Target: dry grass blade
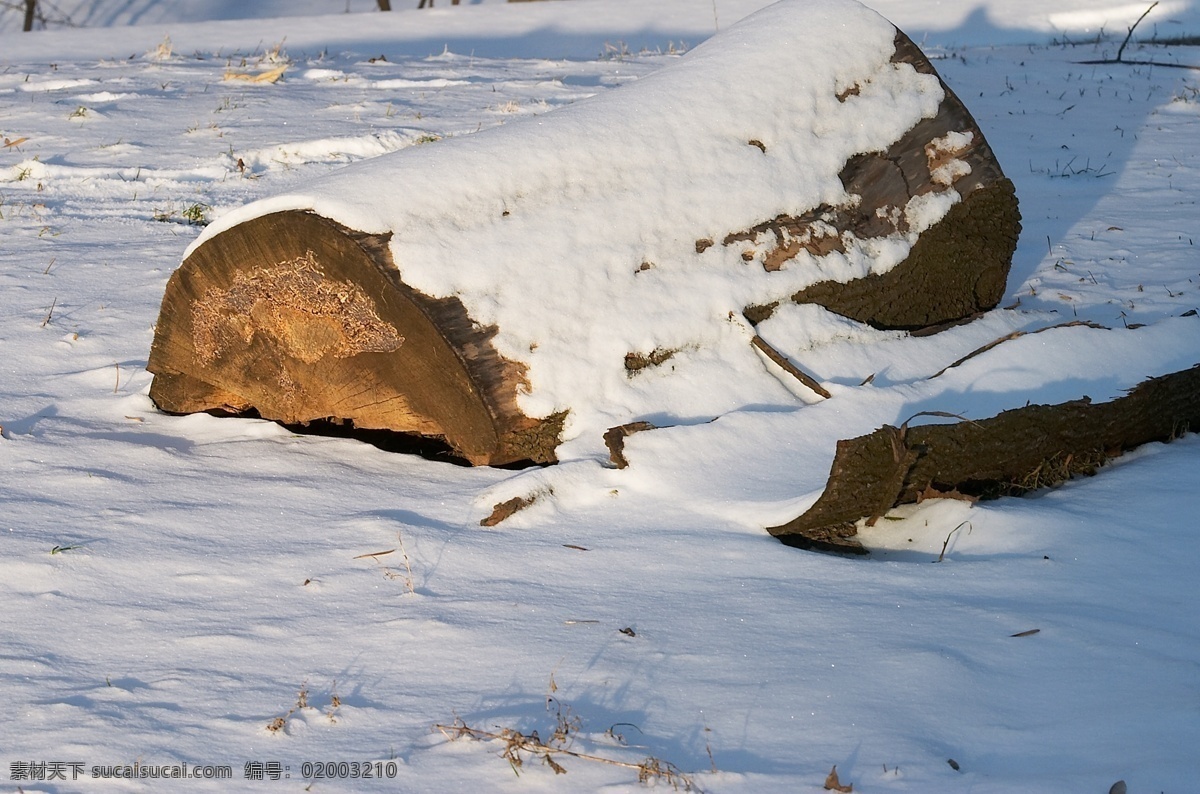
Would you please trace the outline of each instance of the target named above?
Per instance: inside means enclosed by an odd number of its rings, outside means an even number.
[[[375,558],[394,553],[396,549],[387,550],[359,555],[353,558],[354,559]]]

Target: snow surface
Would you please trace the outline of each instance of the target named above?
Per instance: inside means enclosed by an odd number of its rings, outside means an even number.
[[[260,197],[289,194],[348,163],[410,146],[471,148],[470,136],[666,72],[685,50],[764,3],[590,0],[348,14],[315,0],[288,4],[308,16],[236,20],[228,2],[212,23],[185,16],[136,18],[137,3],[95,2],[95,23],[145,25],[0,34],[0,530],[7,536],[0,559],[0,688],[10,709],[0,729],[0,784],[13,791],[229,791],[228,782],[14,781],[12,763],[230,764],[238,788],[304,789],[303,761],[395,761],[396,781],[316,781],[311,790],[638,790],[636,771],[565,758],[566,778],[535,762],[514,776],[495,742],[448,741],[435,722],[553,732],[555,697],[583,721],[575,748],[635,764],[650,754],[677,765],[708,792],[819,791],[831,766],[858,791],[1102,792],[1123,778],[1131,792],[1193,791],[1200,776],[1200,637],[1196,617],[1200,444],[1193,435],[1128,454],[1095,477],[1022,499],[905,508],[862,536],[876,553],[853,561],[787,549],[762,531],[811,505],[823,486],[836,441],[932,409],[978,418],[1030,402],[1112,397],[1144,378],[1200,362],[1199,295],[1200,71],[1076,62],[1112,55],[1144,6],[1096,2],[874,3],[923,47],[978,120],[1021,198],[1024,228],[1003,310],[930,338],[874,331],[811,307],[786,307],[759,331],[834,394],[815,405],[780,372],[770,398],[720,415],[670,416],[682,425],[629,437],[627,470],[604,469],[594,457],[524,472],[467,469],[384,452],[354,441],[295,436],[268,422],[159,415],[148,400],[145,363],[166,278],[201,231],[183,220],[190,207],[216,219]],[[1196,3],[1162,2],[1143,24],[1146,36],[1200,36]],[[1200,64],[1200,47],[1133,43],[1125,58]],[[1016,338],[935,377],[948,364],[1000,336],[1085,318],[1114,330],[1068,327]],[[541,491],[540,502],[490,530],[477,524],[499,500]],[[285,763],[291,782],[243,781],[245,762]],[[224,80],[226,70],[254,73],[291,63],[275,85]],[[309,701],[276,733],[266,727],[294,707],[302,686]]]

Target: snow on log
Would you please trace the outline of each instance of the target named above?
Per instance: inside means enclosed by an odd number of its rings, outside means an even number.
[[[809,510],[793,520],[767,530],[788,546],[863,555],[867,551],[855,538],[859,519],[875,520],[895,505],[913,503],[932,496],[947,495],[985,498],[1019,494],[1060,483],[1079,474],[1093,474],[1105,461],[1137,446],[1154,441],[1168,441],[1200,425],[1200,366],[1143,381],[1125,396],[1095,405],[1086,397],[1061,404],[1033,405],[1004,412],[990,419],[915,427],[886,425],[867,435],[839,441],[825,490]]]
[[[152,400],[164,411],[250,413],[296,425],[320,420],[444,439],[460,457],[479,465],[603,456],[604,429],[641,421],[693,421],[751,405],[794,400],[781,375],[754,346],[755,326],[784,301],[810,302],[878,328],[919,329],[972,316],[1000,301],[1020,226],[1016,197],[976,123],[913,43],[879,15],[851,0],[784,0],[751,16],[648,77],[552,113],[360,162],[292,192],[231,211],[205,230],[168,284],[149,362]]]

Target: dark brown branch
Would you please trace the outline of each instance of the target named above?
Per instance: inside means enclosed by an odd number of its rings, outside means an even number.
[[[805,386],[820,396],[827,399],[833,396],[820,383],[797,367],[788,359],[771,346],[759,336],[755,335],[752,340],[752,345],[765,354],[769,359],[798,380]]]
[[[1158,0],[1155,0],[1129,29],[1127,35],[1118,50],[1116,57],[1116,62],[1122,62],[1123,53],[1135,30],[1142,21],[1158,4]]]
[[[1035,334],[1054,329],[1079,326],[1084,326],[1095,329],[1110,330],[1105,326],[1086,321],[1077,320],[1050,326],[1027,332],[1018,330],[990,342],[978,348],[948,365],[930,377],[930,379],[936,378],[943,374],[950,369],[958,366],[973,358],[994,348],[1003,343],[1026,335]]]
[[[1143,381],[1125,396],[1095,405],[1086,397],[1061,404],[1025,406],[984,420],[909,428],[886,425],[865,436],[839,441],[825,491],[807,512],[785,524],[767,530],[788,546],[865,555],[866,551],[854,538],[858,519],[881,515],[895,505],[917,502],[926,489],[988,498],[1019,494],[1060,483],[1077,475],[1093,474],[1106,460],[1144,443],[1170,440],[1200,427],[1200,366]]]
[[[1110,59],[1098,59],[1079,61],[1075,63],[1088,65],[1111,64],[1142,65],[1192,70],[1200,71],[1200,66],[1152,61],[1123,61],[1123,53],[1137,27],[1159,3],[1155,0],[1130,28],[1115,57]]]

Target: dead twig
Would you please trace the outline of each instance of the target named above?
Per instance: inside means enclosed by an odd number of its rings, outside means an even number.
[[[971,525],[969,521],[964,521],[952,530],[948,534],[938,558],[935,562],[939,563],[943,561],[950,540],[954,533],[962,529],[963,526],[967,526],[969,534],[971,530]]]
[[[1078,61],[1077,64],[1116,64],[1156,66],[1164,68],[1174,68],[1200,71],[1200,66],[1154,61],[1127,61],[1123,60],[1123,54],[1135,30],[1140,24],[1159,3],[1157,0],[1149,6],[1129,29],[1127,34],[1114,58],[1097,59]]]
[[[820,396],[827,399],[833,395],[817,381],[794,365],[791,361],[776,350],[760,336],[756,335],[752,339],[752,345],[759,350],[773,362],[808,388]]]
[[[54,309],[56,308],[57,297],[55,296],[45,318],[41,324],[41,327],[46,327],[51,321]]]
[[[1159,4],[1157,0],[1146,9],[1146,10],[1128,30],[1127,35],[1118,50],[1115,60],[1118,64],[1122,62],[1123,53],[1131,38],[1135,30],[1145,17]]]
[[[994,340],[978,348],[948,365],[930,377],[932,379],[940,376],[950,369],[959,366],[967,361],[992,349],[1005,342],[1027,335],[1035,334],[1054,329],[1081,326],[1103,330],[1112,330],[1106,326],[1084,320],[1076,320],[1045,327],[1031,331],[1015,331]]]

